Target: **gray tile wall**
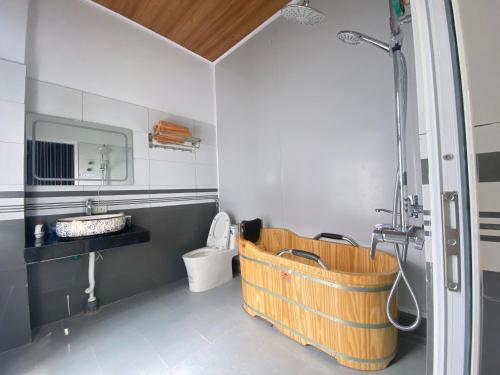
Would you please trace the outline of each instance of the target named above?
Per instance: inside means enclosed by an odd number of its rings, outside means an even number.
[[[24,220],[20,220],[0,220],[0,330],[0,352],[28,343],[31,337],[29,321],[28,294],[26,268],[23,255],[24,241]]]
[[[127,210],[136,224],[149,229],[151,233],[151,242],[114,249],[101,252],[104,259],[96,262],[96,294],[100,304],[104,305],[185,277],[186,273],[181,255],[191,250],[205,246],[211,222],[217,211],[216,203],[206,203]],[[37,326],[65,318],[69,315],[67,304],[67,296],[69,296],[71,315],[83,312],[87,297],[83,290],[87,287],[88,256],[68,258],[41,263],[30,264],[28,268],[29,292],[31,315],[31,326]],[[41,219],[47,222],[52,222],[62,215],[34,217],[27,218],[27,227]]]
[[[482,347],[481,369],[480,374],[485,375],[498,373],[500,366],[500,358],[498,355],[498,348],[500,344],[500,272],[483,271],[483,316],[482,339],[481,349]]]

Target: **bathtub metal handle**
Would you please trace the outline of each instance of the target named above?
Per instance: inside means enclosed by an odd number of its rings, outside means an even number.
[[[326,238],[330,239],[343,241],[347,242],[353,246],[358,247],[359,247],[359,244],[353,239],[347,236],[339,234],[329,233],[320,233],[313,238],[316,240],[318,240],[322,238]]]
[[[285,254],[289,254],[305,258],[316,262],[324,269],[328,270],[328,268],[318,255],[315,254],[307,251],[295,249],[284,249],[275,254],[279,257]]]

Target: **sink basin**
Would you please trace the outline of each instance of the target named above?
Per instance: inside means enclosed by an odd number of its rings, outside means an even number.
[[[73,217],[58,219],[56,223],[56,232],[58,237],[63,238],[70,238],[91,236],[110,233],[120,231],[125,227],[126,221],[126,217],[124,213],[120,213],[116,214],[109,214]]]

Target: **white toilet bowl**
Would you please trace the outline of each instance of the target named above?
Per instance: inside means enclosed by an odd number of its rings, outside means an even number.
[[[230,221],[228,216],[225,212],[221,212],[215,216],[211,226],[207,241],[207,246],[196,250],[191,251],[183,255],[183,259],[188,273],[189,287],[192,292],[200,292],[208,290],[227,282],[232,279],[232,257],[237,254],[236,250],[228,249]]]

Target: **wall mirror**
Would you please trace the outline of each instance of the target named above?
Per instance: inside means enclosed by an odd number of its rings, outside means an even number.
[[[128,185],[133,184],[133,132],[128,129],[106,125],[32,113],[26,115],[26,180],[28,185]]]

